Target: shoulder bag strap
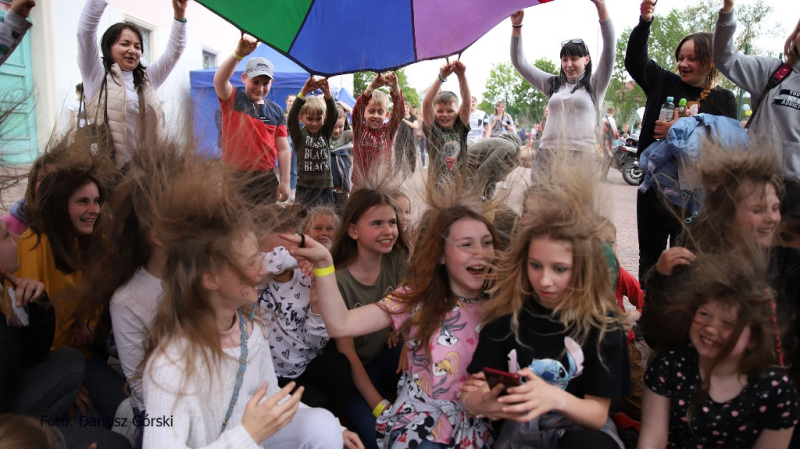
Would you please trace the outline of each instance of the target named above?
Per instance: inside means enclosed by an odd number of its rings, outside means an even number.
[[[784,63],[772,74],[767,84],[763,90],[757,104],[752,105],[752,113],[744,128],[747,129],[759,110],[761,104],[764,100],[768,91],[780,84],[792,70],[788,64]]]

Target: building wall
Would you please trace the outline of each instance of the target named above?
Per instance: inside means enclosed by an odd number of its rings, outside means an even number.
[[[58,0],[37,3],[29,19],[35,24],[30,32],[33,50],[34,92],[36,99],[37,129],[41,151],[54,130],[67,130],[69,117],[68,105],[75,98],[74,86],[82,81],[77,63],[77,25],[85,0]],[[169,125],[179,130],[187,129],[191,122],[191,103],[189,91],[189,71],[203,69],[203,49],[217,54],[217,64],[233,51],[240,36],[239,30],[198,3],[191,1],[187,9],[188,29],[188,41],[186,50],[167,81],[158,91]],[[152,30],[151,60],[157,59],[163,52],[168,42],[171,26],[174,19],[171,2],[166,0],[110,0],[98,29],[98,40],[109,26],[120,21],[131,21]],[[331,79],[332,84],[352,90],[352,74]]]

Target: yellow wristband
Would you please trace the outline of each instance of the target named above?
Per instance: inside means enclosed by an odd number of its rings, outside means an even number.
[[[390,405],[389,401],[385,399],[378,404],[372,412],[372,413],[375,418],[379,417],[386,407]]]
[[[241,61],[243,58],[244,57],[239,55],[234,51],[233,50],[232,55],[237,61]]]
[[[304,95],[302,91],[300,92],[295,96],[300,99],[304,99],[305,97],[305,93]]]
[[[326,276],[331,274],[335,272],[335,268],[333,264],[329,266],[324,268],[314,268],[313,272],[316,278],[318,278]]]

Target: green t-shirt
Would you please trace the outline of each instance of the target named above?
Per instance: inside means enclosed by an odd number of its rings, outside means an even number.
[[[382,257],[380,274],[376,285],[368,286],[359,282],[352,276],[347,268],[336,269],[336,274],[338,286],[348,308],[350,309],[376,303],[400,286],[400,282],[404,279],[407,273],[407,263],[406,256],[396,247],[391,253]],[[356,351],[363,364],[367,364],[385,348],[388,336],[392,329],[388,327],[382,330],[366,335],[353,338]]]

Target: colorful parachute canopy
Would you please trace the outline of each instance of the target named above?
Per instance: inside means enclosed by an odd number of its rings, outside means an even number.
[[[438,58],[460,53],[516,10],[552,1],[550,0],[196,0],[234,25],[291,58],[310,73],[327,76],[368,70],[378,72],[395,69],[418,61]]]

